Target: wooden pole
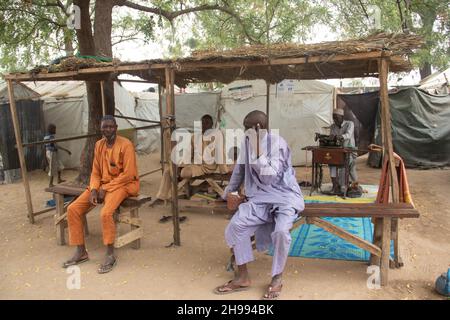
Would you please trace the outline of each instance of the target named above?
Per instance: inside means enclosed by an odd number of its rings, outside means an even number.
[[[154,173],[162,170],[161,166],[160,168],[154,169],[150,171],[139,175],[139,178],[141,178]]]
[[[172,185],[172,200],[171,204],[172,208],[172,214],[174,230],[174,245],[179,246],[181,245],[180,236],[179,217],[178,202],[177,169],[176,165],[171,160],[171,155],[170,153],[172,148],[166,148],[166,159],[170,165],[170,169]],[[170,128],[166,128],[165,131],[168,130],[169,134],[165,136],[165,143],[168,145],[173,147],[170,138],[174,129],[175,125],[175,114],[174,91],[174,72],[173,68],[168,67],[165,71],[166,83],[166,115],[169,119]]]
[[[102,115],[105,116],[106,114],[105,96],[104,89],[104,81],[100,81],[101,91],[102,110]]]
[[[18,117],[14,95],[14,90],[13,85],[11,80],[8,80],[8,92],[9,96],[10,108],[14,129],[19,159],[21,169],[22,179],[25,191],[25,195],[27,203],[28,216],[30,223],[34,224],[34,218],[30,187],[28,178],[23,146],[22,142],[20,129]]]
[[[382,58],[380,61],[379,77],[380,83],[380,93],[381,111],[382,118],[381,116],[382,127],[384,130],[384,138],[383,145],[385,150],[385,154],[389,162],[390,170],[390,177],[392,196],[392,203],[399,203],[399,187],[395,165],[395,161],[393,153],[393,148],[391,126],[391,117],[389,104],[388,89],[388,82],[389,62],[386,58]]]
[[[266,81],[266,106],[267,124],[267,129],[269,129],[270,118],[269,117],[270,98],[270,82],[268,81]]]
[[[163,123],[162,102],[162,98],[161,100],[162,94],[161,89],[161,85],[162,84],[158,83],[158,101],[160,120],[161,124],[160,137],[161,141],[160,142],[160,149],[161,147],[160,154],[160,162],[163,169],[162,172],[164,171],[164,162],[165,164],[164,158],[165,160],[164,153],[164,137],[163,133],[164,133],[163,127]]]

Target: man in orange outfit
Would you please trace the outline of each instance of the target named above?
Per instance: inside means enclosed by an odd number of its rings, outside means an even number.
[[[63,264],[64,268],[89,260],[85,245],[83,230],[83,216],[93,207],[103,202],[105,203],[101,211],[103,242],[107,249],[104,263],[99,267],[98,272],[103,273],[111,271],[116,263],[116,259],[114,255],[115,225],[113,218],[113,214],[123,200],[130,196],[138,196],[139,184],[134,146],[128,139],[117,135],[117,125],[114,116],[106,115],[101,119],[101,130],[103,138],[96,142],[90,184],[86,191],[79,196],[68,208],[69,244],[77,247],[74,256]]]

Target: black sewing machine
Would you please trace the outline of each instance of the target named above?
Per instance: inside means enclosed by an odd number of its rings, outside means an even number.
[[[317,133],[315,135],[315,141],[319,140],[319,146],[324,147],[343,147],[344,139],[341,137],[338,138],[337,136],[332,137],[331,135],[328,135]]]

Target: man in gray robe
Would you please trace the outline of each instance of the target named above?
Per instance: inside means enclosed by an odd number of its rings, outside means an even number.
[[[243,182],[247,201],[239,205],[238,209],[231,220],[225,231],[226,244],[233,249],[238,270],[234,279],[221,286],[217,287],[214,292],[218,294],[225,294],[247,289],[250,285],[250,280],[246,264],[254,260],[251,239],[254,234],[256,241],[256,247],[258,251],[265,251],[273,244],[274,252],[272,266],[272,280],[263,297],[265,299],[275,299],[279,296],[282,286],[281,278],[287,259],[291,241],[290,229],[300,213],[304,208],[304,200],[291,163],[291,152],[285,140],[279,136],[267,130],[267,115],[260,111],[252,111],[245,117],[244,124],[246,135],[240,149],[238,162],[234,168],[230,182],[224,192],[223,199],[226,199],[228,194],[237,191]]]

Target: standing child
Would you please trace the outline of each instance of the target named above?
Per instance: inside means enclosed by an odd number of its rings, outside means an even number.
[[[64,168],[63,164],[58,158],[58,149],[64,150],[70,155],[72,155],[70,151],[58,145],[54,142],[45,144],[46,157],[48,164],[49,168],[49,172],[48,174],[50,178],[49,183],[49,187],[54,187],[53,181],[55,176],[57,175],[58,183],[64,182],[61,177],[61,172]],[[52,124],[48,124],[47,133],[44,138],[44,140],[51,140],[55,139],[56,129],[56,125]]]

